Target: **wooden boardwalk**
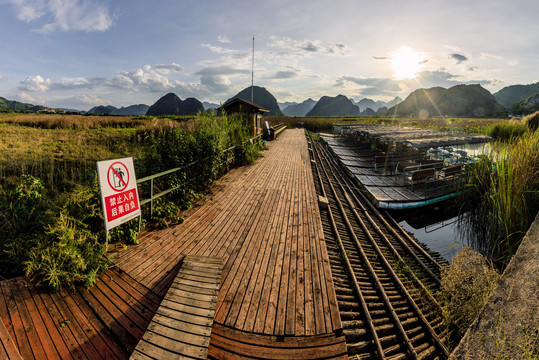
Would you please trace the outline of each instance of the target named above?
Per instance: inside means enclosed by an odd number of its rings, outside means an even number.
[[[272,335],[315,335],[333,332],[341,328],[319,216],[304,130],[288,130],[277,140],[272,149],[264,153],[264,158],[252,166],[234,170],[225,180],[225,190],[214,195],[213,199],[190,215],[182,225],[156,233],[150,233],[141,238],[141,244],[117,254],[116,264],[139,282],[161,294],[170,282],[170,272],[177,267],[182,255],[192,254],[222,258],[224,262],[223,279],[217,305],[216,323],[244,331]]]
[[[208,355],[213,358],[242,358],[256,355],[260,358],[311,358],[330,359],[346,357],[346,348],[319,214],[306,139],[303,130],[286,130],[254,165],[233,170],[218,182],[213,196],[208,196],[204,204],[192,210],[184,223],[164,230],[143,233],[139,238],[140,245],[117,249],[114,268],[99,276],[97,283],[90,291],[82,289],[52,293],[27,283],[21,278],[0,282],[0,315],[9,337],[4,337],[0,326],[0,353],[13,350],[13,343],[23,359],[56,358],[127,359],[135,349],[176,276],[186,255],[208,256],[223,259],[223,271]]]

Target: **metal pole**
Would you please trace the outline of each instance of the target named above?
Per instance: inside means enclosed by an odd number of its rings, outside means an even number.
[[[154,178],[150,179],[150,188],[150,219],[153,215],[153,179]]]
[[[255,39],[253,34],[253,40],[252,57],[252,76],[251,93],[251,102],[254,102],[254,43]]]

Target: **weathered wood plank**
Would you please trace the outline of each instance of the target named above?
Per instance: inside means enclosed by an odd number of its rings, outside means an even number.
[[[188,255],[183,258],[183,263],[186,267],[186,273],[182,266],[142,338],[138,343],[130,359],[177,359],[190,358],[205,359],[207,355],[207,349],[210,341],[211,329],[214,319],[217,294],[221,277],[221,260],[192,255]],[[198,269],[210,268],[211,272],[207,272],[202,276],[192,275]]]
[[[18,350],[16,345],[14,341],[9,334],[5,326],[3,321],[0,321],[0,359],[15,360],[23,359]]]

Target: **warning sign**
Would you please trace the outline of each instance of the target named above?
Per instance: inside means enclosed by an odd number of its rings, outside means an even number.
[[[140,208],[134,168],[132,158],[126,158],[122,159],[103,161],[97,163],[98,174],[100,185],[106,229],[107,231],[119,225],[140,215]]]

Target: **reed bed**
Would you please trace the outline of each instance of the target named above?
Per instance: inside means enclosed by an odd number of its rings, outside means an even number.
[[[533,221],[539,209],[539,131],[527,130],[523,135],[508,142],[498,141],[491,146],[489,151],[472,170],[467,187],[473,191],[466,192],[461,201],[466,204],[475,204],[469,214],[462,219],[463,227],[472,240],[474,247],[483,253],[488,254],[503,268],[515,253],[522,238]]]

